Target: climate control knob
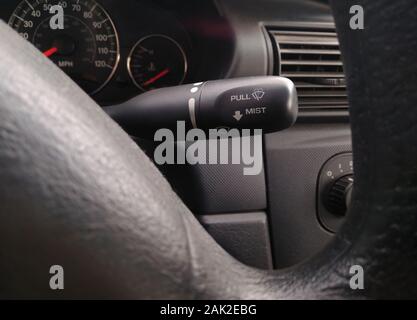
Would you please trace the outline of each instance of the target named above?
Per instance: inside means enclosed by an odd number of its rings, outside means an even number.
[[[351,194],[353,186],[354,178],[353,180],[353,175],[345,175],[334,182],[330,187],[327,193],[327,196],[325,200],[325,205],[327,210],[331,213],[335,215],[341,216],[345,216],[350,204]]]
[[[326,161],[320,170],[318,178],[317,201],[317,211],[320,224],[328,231],[333,233],[336,232],[345,220],[346,213],[350,203],[350,196],[352,191],[353,181],[353,160],[352,153],[347,152],[345,153],[337,154]]]

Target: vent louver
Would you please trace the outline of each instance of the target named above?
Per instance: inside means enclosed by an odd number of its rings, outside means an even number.
[[[295,83],[298,93],[300,111],[347,111],[348,105],[344,73],[339,44],[335,31],[331,29],[324,30],[303,28],[302,30],[296,29],[269,30],[273,40],[275,40],[276,50],[278,57],[276,74],[289,78]]]

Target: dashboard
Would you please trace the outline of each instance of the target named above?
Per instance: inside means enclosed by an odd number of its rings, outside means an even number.
[[[223,19],[215,14],[216,8],[209,2],[198,4],[200,10],[195,10],[196,3],[191,1],[182,1],[174,6],[167,1],[110,0],[6,0],[0,3],[1,18],[48,57],[100,104],[104,106],[119,103],[148,90],[221,77],[230,60],[232,35]],[[195,12],[200,12],[202,16],[196,16]],[[211,31],[207,33],[208,25]],[[207,65],[213,66],[208,70]]]
[[[118,105],[144,92],[162,87],[217,79],[253,76],[277,75],[286,76],[295,82],[299,96],[299,120],[290,130],[265,135],[263,148],[264,170],[257,176],[243,176],[241,165],[160,166],[161,170],[177,193],[217,241],[231,254],[246,264],[260,268],[284,268],[298,263],[319,251],[333,237],[334,232],[343,221],[343,215],[333,215],[321,199],[326,192],[330,170],[334,179],[345,178],[339,174],[352,171],[351,137],[348,119],[348,104],[342,62],[332,15],[327,1],[299,0],[153,0],[1,0],[0,5],[0,17],[64,71],[101,106]],[[152,141],[137,141],[145,152],[152,154]],[[63,8],[65,15],[60,17],[59,6]]]

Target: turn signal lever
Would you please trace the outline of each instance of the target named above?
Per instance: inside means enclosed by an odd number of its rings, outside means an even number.
[[[186,129],[199,128],[204,130],[213,129],[221,127],[243,129],[262,129],[264,133],[279,131],[291,127],[297,118],[298,109],[297,94],[293,82],[286,78],[273,76],[265,76],[211,81],[154,90],[140,95],[122,104],[105,108],[106,112],[122,127],[131,135],[138,137],[150,137],[159,129],[164,128],[175,130],[177,126],[177,121],[184,121]]]

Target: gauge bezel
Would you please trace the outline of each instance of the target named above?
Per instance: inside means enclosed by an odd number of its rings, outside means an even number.
[[[116,57],[115,62],[113,68],[111,72],[105,81],[98,88],[91,92],[87,92],[88,95],[93,96],[102,90],[112,79],[116,73],[117,69],[118,69],[121,58],[121,54],[119,36],[118,31],[116,27],[112,18],[106,9],[99,3],[95,0],[88,0],[94,3],[94,5],[98,7],[106,16],[112,27],[114,31],[115,38],[116,44]],[[12,28],[17,31],[12,25],[12,20],[15,15],[17,10],[22,8],[21,6],[24,4],[29,5],[27,4],[33,5],[27,0],[21,0],[18,4],[13,11],[8,21],[8,25]],[[27,40],[28,41],[33,44],[33,41]]]
[[[150,89],[146,89],[141,86],[136,80],[131,69],[131,64],[132,56],[138,46],[144,41],[150,38],[159,37],[159,38],[163,38],[170,41],[175,44],[175,46],[179,49],[182,56],[183,56],[184,62],[184,69],[183,76],[181,80],[177,85],[182,85],[187,75],[188,69],[188,62],[186,54],[183,48],[182,47],[176,40],[169,36],[162,34],[150,34],[139,39],[134,45],[130,51],[127,60],[127,68],[129,75],[135,86],[139,88],[141,91],[146,92]]]

